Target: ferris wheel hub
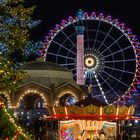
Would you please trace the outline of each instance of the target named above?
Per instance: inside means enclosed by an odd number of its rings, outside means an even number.
[[[97,66],[98,59],[93,55],[89,54],[84,57],[84,62],[85,68],[90,69],[95,69]]]

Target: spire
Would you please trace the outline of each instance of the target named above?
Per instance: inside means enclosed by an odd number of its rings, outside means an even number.
[[[76,14],[76,18],[77,16],[78,20],[82,20],[84,15],[84,11],[80,9],[79,9],[77,13]]]

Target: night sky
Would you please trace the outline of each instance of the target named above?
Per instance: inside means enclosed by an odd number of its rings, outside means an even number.
[[[82,9],[85,11],[93,12],[92,11],[99,13],[105,13],[105,15],[112,15],[113,18],[119,18],[121,22],[122,22],[126,23],[126,27],[131,28],[134,34],[136,34],[140,39],[140,24],[139,5],[139,1],[133,0],[107,0],[27,0],[28,5],[36,5],[36,8],[33,17],[34,19],[38,19],[42,20],[42,23],[36,28],[32,31],[32,36],[34,40],[43,40],[44,36],[47,35],[48,31],[48,30],[53,29],[53,26],[58,23],[63,19],[65,19],[69,16],[74,16],[78,9]]]

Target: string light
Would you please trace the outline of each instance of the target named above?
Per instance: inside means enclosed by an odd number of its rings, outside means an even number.
[[[45,98],[47,98],[44,94],[44,93],[38,91],[38,90],[33,89],[29,89],[23,93],[22,92],[22,96],[20,96],[17,102],[16,108],[18,108],[20,105],[20,101],[23,100],[23,99],[26,95],[31,93],[38,94],[40,97],[41,95],[41,97],[43,100],[45,104],[44,105],[46,108],[47,104],[47,99]]]
[[[9,92],[4,91],[0,91],[0,94],[4,95],[7,99],[7,106],[8,108],[12,108],[10,97],[8,93]]]
[[[67,94],[70,94],[72,97],[73,95],[77,102],[79,100],[75,93],[70,90],[65,90],[61,92],[60,92],[56,101],[55,100],[55,105],[58,105],[59,101],[59,99],[63,96]]]
[[[106,103],[108,104],[108,102],[104,92],[101,86],[101,84],[100,84],[96,74],[95,71],[93,72],[97,83],[101,93]]]
[[[22,128],[16,124],[14,119],[7,111],[5,106],[2,107],[4,112],[8,118],[9,122],[13,124],[13,126],[16,128],[16,132],[19,132],[19,135],[20,133],[23,137],[28,138],[28,137],[24,132]],[[14,136],[12,140],[15,140],[15,136]],[[1,106],[1,105],[0,104],[0,106]]]

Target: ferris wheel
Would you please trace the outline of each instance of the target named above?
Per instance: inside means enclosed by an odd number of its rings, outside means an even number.
[[[133,35],[131,29],[125,27],[125,24],[120,22],[118,19],[114,19],[110,16],[104,16],[103,13],[96,14],[94,11],[90,14],[81,10],[79,15],[78,13],[75,17],[69,16],[67,20],[62,20],[60,24],[56,24],[53,30],[50,30],[49,35],[45,37],[44,44],[44,48],[40,51],[45,57],[46,61],[50,61],[58,64],[67,68],[71,70],[73,74],[73,78],[76,79],[77,74],[78,70],[77,63],[77,46],[77,28],[81,28],[84,48],[83,59],[80,63],[84,63],[84,74],[83,72],[84,82],[85,86],[91,84],[93,88],[93,97],[97,97],[100,100],[104,101],[109,104],[119,102],[125,103],[126,98],[131,97],[130,93],[136,90],[138,79],[140,73],[139,68],[139,64],[138,60],[139,56],[139,43],[135,35]]]

